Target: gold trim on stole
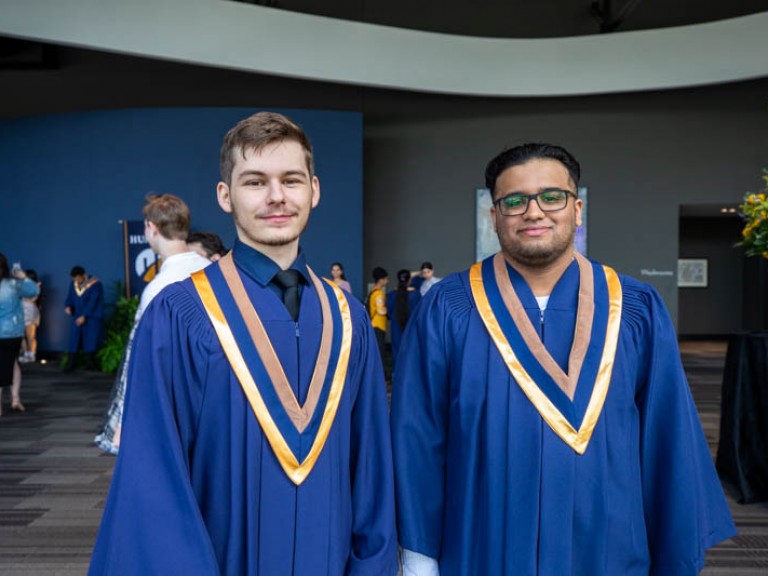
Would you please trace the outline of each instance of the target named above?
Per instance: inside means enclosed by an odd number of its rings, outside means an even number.
[[[343,328],[341,345],[336,368],[320,425],[311,449],[304,461],[299,463],[273,419],[261,395],[217,300],[204,269],[191,275],[193,281],[232,368],[270,445],[282,468],[294,484],[301,485],[313,468],[325,444],[339,406],[344,387],[351,348],[352,332],[351,317],[347,300],[342,291],[331,282],[326,280],[333,290],[339,306]]]
[[[582,367],[590,343],[594,311],[594,282],[593,267],[586,258],[576,252],[575,259],[579,268],[579,286],[576,322],[571,350],[569,351],[568,372],[563,371],[545,347],[513,288],[504,256],[500,251],[494,257],[493,262],[495,278],[503,301],[526,345],[542,367],[570,399],[574,398]]]
[[[590,400],[579,430],[576,430],[540,388],[520,363],[499,324],[490,305],[483,284],[481,261],[470,267],[470,287],[480,315],[490,335],[515,381],[553,431],[578,454],[583,454],[586,450],[590,439],[603,408],[610,384],[617,346],[621,319],[622,299],[622,292],[618,275],[610,267],[602,266],[607,281],[609,297],[609,308],[605,342],[598,372],[593,388]]]
[[[98,282],[98,277],[89,277],[83,284],[79,286],[73,282],[73,286],[76,293],[78,297],[82,296],[87,290]]]
[[[323,288],[322,281],[308,268],[309,273],[318,295],[323,321],[320,347],[304,405],[300,406],[260,319],[247,295],[246,291],[231,254],[220,259],[220,269],[231,291],[236,304],[244,320],[250,335],[278,396],[283,406],[298,432],[302,433],[311,421],[318,403],[326,377],[330,359],[333,335],[333,325],[328,296]]]

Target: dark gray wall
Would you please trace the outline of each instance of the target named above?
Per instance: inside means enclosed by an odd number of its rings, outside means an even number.
[[[675,319],[677,315],[677,292],[675,276],[643,275],[675,271],[678,254],[678,205],[701,203],[737,203],[744,191],[759,187],[761,169],[768,164],[768,79],[690,90],[560,99],[481,99],[394,92],[276,78],[62,48],[59,71],[0,71],[0,115],[9,116],[102,108],[173,106],[263,106],[362,110],[364,117],[365,270],[379,264],[390,270],[415,267],[425,258],[434,261],[439,276],[467,267],[474,258],[474,189],[481,185],[485,162],[505,146],[530,140],[551,141],[567,146],[583,164],[583,184],[589,188],[589,255],[615,267],[619,271],[649,280],[661,291]]]
[[[366,99],[365,123],[366,263],[392,269],[417,265],[422,259],[432,259],[440,275],[467,267],[474,257],[473,189],[481,186],[485,162],[505,146],[532,140],[551,141],[568,147],[582,163],[582,184],[589,188],[589,255],[657,286],[675,317],[677,312],[677,290],[675,273],[678,254],[678,204],[717,203],[736,205],[745,191],[758,187],[768,148],[768,82],[764,81],[681,91],[563,99],[482,100],[378,93]]]

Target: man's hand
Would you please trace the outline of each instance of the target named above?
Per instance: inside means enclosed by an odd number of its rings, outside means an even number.
[[[64,310],[66,315],[70,316],[72,315],[72,311],[71,307],[65,307],[65,309]]]
[[[75,321],[75,323],[77,326],[81,326],[86,323],[86,317],[84,316],[80,316]]]

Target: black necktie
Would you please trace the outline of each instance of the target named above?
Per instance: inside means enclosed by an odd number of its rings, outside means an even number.
[[[298,286],[300,278],[300,273],[296,270],[291,269],[279,271],[272,280],[282,289],[283,298],[283,302],[295,322],[297,320],[299,311],[299,299]]]

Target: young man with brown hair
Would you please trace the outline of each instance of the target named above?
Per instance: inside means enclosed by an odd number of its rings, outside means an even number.
[[[227,133],[221,153],[221,181],[216,188],[220,208],[232,215],[238,237],[231,253],[186,281],[169,287],[150,304],[137,331],[127,405],[124,437],[89,574],[148,574],[296,576],[330,575],[391,576],[397,573],[393,478],[385,388],[375,340],[364,308],[329,282],[320,280],[307,265],[298,241],[320,196],[319,179],[314,175],[311,144],[301,128],[280,114],[261,112],[242,121]]]

